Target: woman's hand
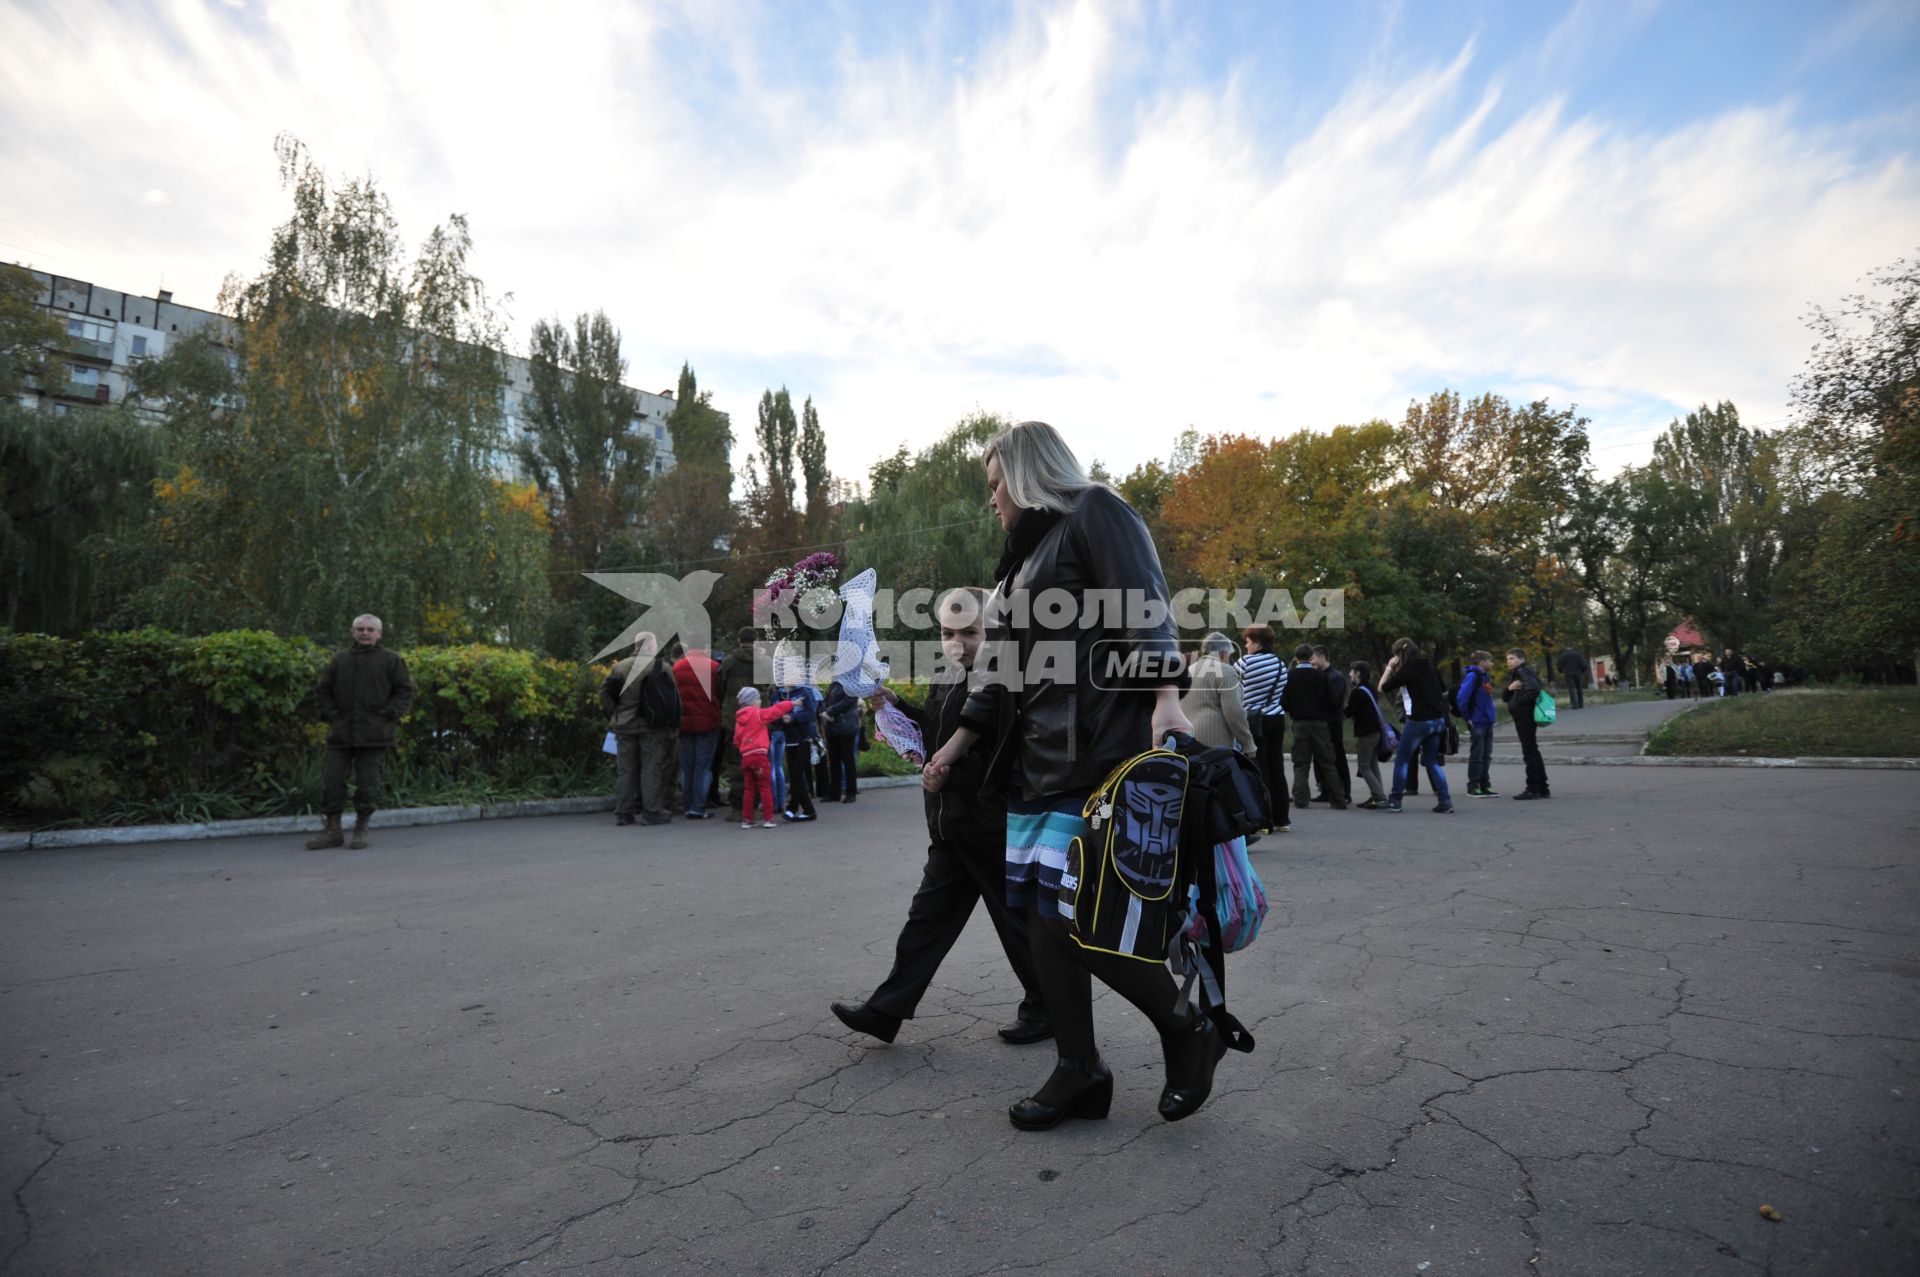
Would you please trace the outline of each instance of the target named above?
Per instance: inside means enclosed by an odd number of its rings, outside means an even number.
[[[1150,748],[1158,747],[1170,733],[1178,732],[1190,735],[1194,728],[1181,708],[1179,690],[1171,685],[1156,689],[1156,700],[1152,718]]]

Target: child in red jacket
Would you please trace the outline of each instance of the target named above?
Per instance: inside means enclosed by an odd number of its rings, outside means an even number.
[[[741,801],[742,829],[752,829],[756,799],[764,817],[763,828],[774,828],[768,723],[788,718],[794,706],[792,700],[783,700],[768,708],[759,707],[760,694],[754,686],[739,690],[733,741],[741,759],[744,792]]]

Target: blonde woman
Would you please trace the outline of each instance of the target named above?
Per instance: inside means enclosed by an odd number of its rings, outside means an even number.
[[[976,739],[987,740],[986,788],[1008,790],[1006,874],[1009,907],[1027,910],[1035,970],[1055,1028],[1058,1061],[1042,1088],[1008,1110],[1013,1125],[1028,1130],[1049,1129],[1068,1117],[1105,1118],[1114,1082],[1095,1045],[1089,976],[1096,976],[1145,1015],[1160,1033],[1167,1072],[1158,1111],[1169,1122],[1187,1117],[1205,1101],[1226,1044],[1207,1017],[1177,1008],[1177,990],[1164,964],[1081,948],[1073,936],[1060,892],[1069,841],[1088,832],[1081,812],[1086,799],[1116,765],[1191,724],[1180,707],[1181,675],[1165,580],[1145,522],[1112,489],[1092,482],[1057,431],[1045,423],[1025,422],[992,439],[984,456],[992,506],[1008,539],[995,575],[997,608],[988,639],[997,650],[986,670],[1018,668],[1024,677],[981,676],[962,711],[962,728],[928,760],[922,783],[936,792]],[[1120,615],[1096,610],[1109,597],[1120,600]]]

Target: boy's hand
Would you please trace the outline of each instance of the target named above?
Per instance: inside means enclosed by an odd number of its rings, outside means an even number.
[[[921,772],[922,786],[929,792],[936,792],[940,790],[948,778],[953,764],[957,759],[960,751],[953,750],[953,743],[951,739],[930,757]]]

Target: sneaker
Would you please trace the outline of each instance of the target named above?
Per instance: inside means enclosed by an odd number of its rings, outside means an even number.
[[[709,819],[709,814],[705,812],[694,812],[690,811],[685,814],[687,820],[704,820]]]
[[[1470,796],[1485,798],[1493,798],[1499,796],[1497,792],[1488,787],[1483,786],[1476,791],[1470,791]]]
[[[1543,794],[1530,789],[1518,793],[1514,797],[1515,800],[1532,800],[1547,797]]]
[[[1384,805],[1379,799],[1370,798],[1357,805],[1359,810],[1377,810],[1384,806]]]
[[[749,830],[754,827],[752,821],[742,821],[739,827],[745,830]]]
[[[1400,801],[1390,799],[1382,810],[1395,814],[1400,814],[1403,809]]]
[[[1350,805],[1348,801],[1342,800],[1336,800],[1329,803],[1333,810],[1346,810]]]
[[[777,827],[775,821],[769,818],[762,823],[761,827],[765,829],[772,829]]]
[[[1436,814],[1453,814],[1456,808],[1449,802],[1436,804],[1433,810]]]

